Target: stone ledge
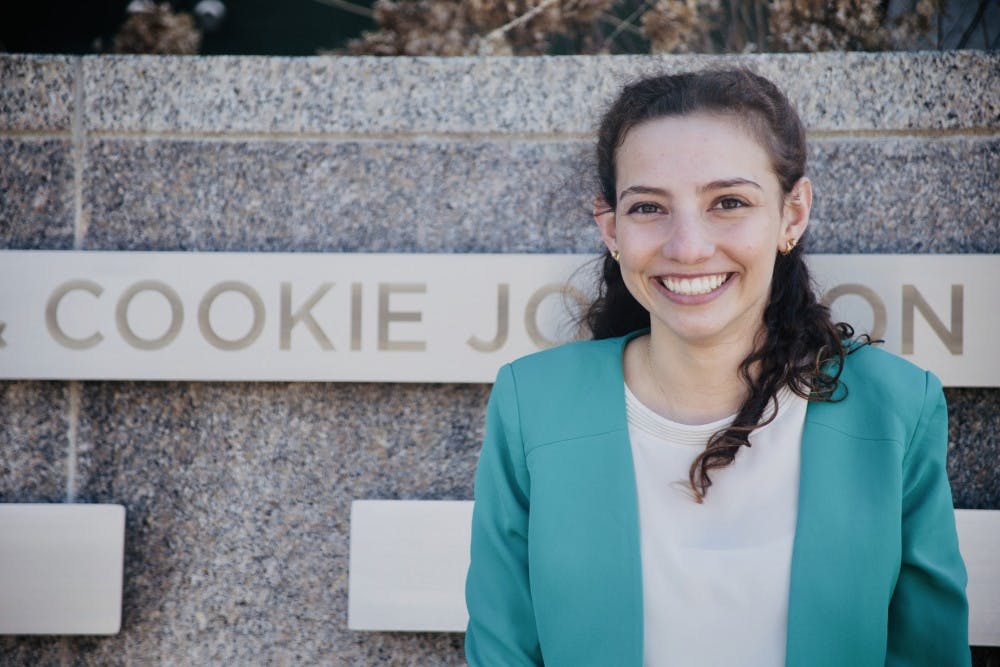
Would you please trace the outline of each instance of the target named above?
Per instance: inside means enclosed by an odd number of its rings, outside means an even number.
[[[79,58],[64,56],[34,56],[10,54],[0,54],[0,130],[31,131],[69,131],[72,125],[74,68]]]
[[[1000,127],[1000,54],[972,52],[773,54],[745,56],[591,56],[490,58],[256,57],[83,57],[87,128],[100,132],[408,134],[514,134],[545,135],[590,134],[599,112],[622,82],[644,73],[682,70],[722,64],[745,64],[776,80],[799,106],[808,127],[815,131],[963,130]]]

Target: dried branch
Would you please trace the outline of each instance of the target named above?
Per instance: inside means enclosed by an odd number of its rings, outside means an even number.
[[[958,43],[956,48],[959,49],[965,48],[973,33],[978,24],[983,20],[987,6],[989,0],[980,0],[980,2],[976,13],[972,21],[963,33]]]
[[[356,4],[345,0],[314,0],[315,2],[371,19],[375,19],[375,14],[373,10],[365,6]]]
[[[612,41],[625,30],[624,25],[633,26],[632,22],[640,17],[646,11],[650,8],[655,0],[643,0],[639,7],[621,21],[621,25],[614,30],[602,43],[600,47],[602,51],[608,48]],[[644,34],[642,30],[637,28],[638,34]]]
[[[541,13],[551,6],[562,0],[543,0],[543,2],[528,11],[505,24],[493,30],[484,36],[485,40],[490,41],[498,39],[511,30],[525,23]]]

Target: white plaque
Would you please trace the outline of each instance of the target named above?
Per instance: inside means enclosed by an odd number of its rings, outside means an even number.
[[[470,558],[469,546],[473,506],[471,501],[419,501],[355,500],[351,506],[348,627],[353,630],[400,631],[464,631],[468,618],[464,602],[464,586]]]
[[[593,288],[597,259],[586,255],[356,254],[27,251],[0,251],[0,379],[259,380],[431,382],[491,382],[501,363],[580,335],[574,319]],[[860,331],[876,330],[887,348],[937,373],[947,386],[1000,386],[1000,316],[1000,257],[991,255],[815,255],[809,259],[819,286],[838,318],[848,319]]]
[[[117,634],[121,627],[125,509],[122,505],[92,504],[0,504],[0,634]]]

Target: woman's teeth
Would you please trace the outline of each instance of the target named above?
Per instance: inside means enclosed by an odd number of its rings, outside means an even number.
[[[660,279],[661,284],[669,291],[682,295],[699,295],[708,293],[716,289],[726,281],[728,274],[723,273],[713,275],[694,277],[696,278],[678,278],[668,277]]]

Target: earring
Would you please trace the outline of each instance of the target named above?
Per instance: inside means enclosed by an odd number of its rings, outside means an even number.
[[[785,249],[780,254],[788,256],[797,245],[797,238],[792,237],[787,239]]]
[[[616,249],[612,251],[611,250],[611,255],[614,260],[614,261],[618,262],[620,259],[620,251]]]

